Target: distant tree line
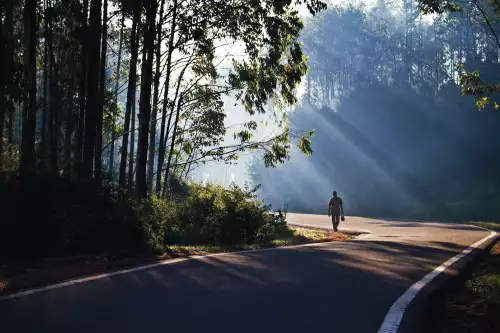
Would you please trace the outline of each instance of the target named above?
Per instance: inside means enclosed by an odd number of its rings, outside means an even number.
[[[317,129],[312,145],[313,155],[308,158],[298,156],[290,164],[268,171],[255,164],[250,168],[254,181],[262,184],[262,196],[277,204],[288,203],[291,211],[326,212],[326,201],[334,188],[344,195],[348,214],[379,216],[406,216],[448,219],[500,219],[500,210],[495,203],[500,199],[499,154],[500,145],[495,138],[500,119],[496,111],[495,88],[500,80],[498,73],[499,48],[496,37],[490,28],[498,29],[494,6],[486,1],[462,3],[460,11],[430,17],[422,14],[418,1],[403,0],[394,2],[379,1],[375,7],[351,6],[333,7],[309,21],[301,38],[311,67],[305,82],[305,98],[290,117],[294,129]]]

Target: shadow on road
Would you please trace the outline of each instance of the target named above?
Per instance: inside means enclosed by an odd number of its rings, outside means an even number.
[[[462,249],[453,244],[441,243],[428,246],[379,241],[365,241],[325,244],[309,247],[223,256],[207,257],[202,260],[193,260],[74,285],[25,297],[0,302],[0,318],[7,332],[55,332],[59,331],[94,332],[122,331],[127,332],[165,330],[169,329],[175,332],[197,332],[202,331],[237,332],[324,332],[333,328],[338,332],[357,332],[376,331],[391,304],[414,282]]]

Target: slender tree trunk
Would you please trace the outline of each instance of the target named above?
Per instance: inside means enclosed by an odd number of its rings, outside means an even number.
[[[12,152],[13,138],[13,128],[14,116],[14,112],[13,110],[8,112],[8,117],[7,136],[7,142],[9,146],[9,151]]]
[[[70,59],[68,62],[70,67],[69,73],[70,77],[69,76],[70,81],[68,91],[65,120],[66,124],[66,128],[64,148],[64,175],[67,179],[71,179],[71,170],[72,166],[71,151],[72,138],[74,130],[74,124],[73,101],[75,90],[75,81],[74,83],[75,69],[73,63]]]
[[[37,27],[36,12],[37,4],[37,0],[26,0],[24,10],[24,26],[25,30],[24,51],[24,74],[25,86],[24,90],[25,94],[24,107],[23,131],[21,148],[21,176],[29,178],[35,175],[35,154],[34,147],[35,143],[36,115],[37,108],[36,101],[36,94],[37,90],[36,83],[36,50],[37,36],[36,38]]]
[[[180,151],[184,142],[184,135],[186,127],[188,122],[187,119],[184,122],[184,126],[183,126],[180,139],[178,142],[179,147],[179,151]],[[176,157],[174,163],[174,168],[172,174],[176,174],[178,169],[178,165],[177,165],[180,153],[175,155],[177,156]],[[182,172],[181,173],[182,175]],[[180,177],[179,178],[180,180]]]
[[[158,108],[159,96],[159,87],[161,72],[160,73],[161,57],[161,47],[162,37],[163,16],[164,6],[165,0],[161,0],[160,15],[157,31],[156,61],[155,75],[154,79],[153,110],[151,117],[151,122],[149,144],[149,151],[148,172],[147,181],[148,195],[152,197],[154,170],[155,148],[156,133]]]
[[[154,51],[154,47],[156,16],[156,0],[151,0],[148,6],[147,15],[147,24],[144,36],[144,47],[146,56],[143,63],[143,69],[141,72],[141,93],[140,102],[139,125],[140,123],[139,132],[138,155],[136,178],[136,194],[138,198],[142,198],[147,197],[146,172],[148,149],[148,138],[151,115],[151,96],[152,70]]]
[[[125,16],[123,13],[122,16],[120,26],[120,31],[119,44],[117,66],[116,78],[115,91],[115,103],[118,103],[119,85],[120,79],[121,61],[121,57],[123,41],[123,37],[124,21]],[[109,162],[109,175],[111,180],[113,179],[114,169],[115,146],[116,136],[115,128],[116,124],[115,122],[115,118],[113,117],[111,128],[111,142]]]
[[[47,115],[48,113],[47,108],[48,98],[47,94],[48,90],[47,88],[48,82],[48,65],[49,61],[48,46],[48,20],[46,16],[44,18],[44,58],[43,81],[43,96],[42,121],[41,136],[40,153],[41,163],[40,163],[43,168],[46,168],[47,147],[46,136],[47,128],[46,130],[47,122]],[[47,5],[48,0],[44,0],[44,5],[45,13],[47,13],[48,6]]]
[[[50,66],[51,100],[51,107],[50,132],[51,136],[50,155],[50,160],[51,168],[52,172],[57,173],[58,171],[58,160],[59,138],[60,129],[59,118],[60,99],[59,78],[58,70],[56,67],[54,54],[51,40],[49,47],[50,48],[51,62]]]
[[[169,171],[172,157],[174,149],[176,136],[177,132],[178,122],[180,117],[180,112],[182,105],[183,96],[181,95],[178,101],[174,126],[173,132],[170,149],[167,164],[165,171],[164,186],[162,196],[164,199],[166,196],[166,194],[169,176]]]
[[[4,130],[5,118],[6,108],[5,87],[7,79],[7,76],[3,75],[4,76],[0,76],[0,181],[3,181],[4,177],[3,157],[4,151],[3,147],[4,137],[3,138]],[[4,23],[2,19],[4,12],[4,8],[2,3],[0,3],[0,63],[4,64],[6,60],[5,58],[6,54],[6,40],[4,30]]]
[[[168,96],[169,92],[171,68],[172,60],[173,46],[175,38],[175,33],[177,14],[177,0],[173,0],[172,18],[168,47],[167,63],[165,87],[163,103],[162,117],[161,124],[160,137],[157,172],[156,185],[156,193],[159,198],[161,191],[161,177],[164,160],[166,151],[166,139],[170,125],[173,112],[173,108],[169,115],[168,122],[167,126],[165,128],[165,124],[167,109],[169,105],[168,100],[169,102]]]
[[[134,187],[134,176],[136,172],[134,167],[135,159],[137,155],[135,147],[136,117],[136,91],[134,86],[134,98],[132,106],[131,125],[131,137],[129,157],[128,178],[128,185],[127,183],[128,192],[132,195]],[[146,49],[143,45],[142,53],[143,55],[143,59],[142,63],[144,63]],[[143,30],[147,28],[147,25],[141,25],[139,30],[145,31]],[[137,38],[137,45],[140,39],[140,34],[138,31]],[[141,73],[141,81],[142,77],[143,73]]]
[[[92,177],[95,143],[96,145],[96,137],[97,123],[99,111],[99,92],[98,88],[99,78],[99,68],[88,66],[87,83],[86,113],[85,122],[84,149],[83,153],[82,170],[81,172],[84,179],[91,179]],[[101,0],[92,0],[91,4],[89,24],[88,64],[98,64],[100,60],[100,48]]]
[[[87,40],[85,37],[81,42],[81,68],[79,88],[79,108],[78,129],[77,133],[76,142],[75,158],[77,166],[77,171],[81,172],[81,168],[83,155],[83,148],[85,117],[86,96],[87,78]],[[83,25],[82,29],[86,38],[87,35],[87,20],[88,12],[89,0],[83,0]]]
[[[130,69],[128,85],[125,117],[124,124],[124,133],[122,141],[120,166],[119,175],[119,183],[120,187],[125,188],[126,170],[128,151],[129,141],[128,143],[129,136],[132,106],[135,102],[136,84],[137,77],[136,70],[138,56],[137,29],[140,18],[140,10],[135,8],[134,14],[131,35],[131,52]]]
[[[128,177],[128,181],[127,186],[129,194],[130,193],[132,193],[134,184],[133,175],[134,177],[134,168],[135,146],[135,123],[136,111],[135,113],[136,105],[136,98],[134,94],[132,108],[131,122],[131,126],[132,130],[131,129],[130,149],[129,156]],[[134,91],[135,93],[135,88]]]
[[[48,75],[48,91],[49,95],[50,105],[47,116],[48,138],[49,143],[48,148],[50,149],[49,153],[47,157],[48,168],[52,171],[55,166],[53,162],[55,161],[53,146],[54,148],[54,114],[56,99],[55,101],[54,88],[54,75],[53,71],[54,67],[54,59],[53,44],[52,27],[50,19],[48,25],[47,35],[48,53],[49,58],[48,67],[49,74]],[[52,1],[48,0],[48,5],[51,9],[51,2]]]
[[[5,18],[4,27],[3,31],[5,39],[5,49],[4,53],[5,59],[3,71],[4,77],[2,80],[4,84],[8,84],[8,80],[12,77],[12,65],[11,65],[13,57],[13,5],[10,0],[5,7]],[[4,110],[4,117],[7,116],[8,117],[7,136],[8,149],[10,154],[12,147],[13,133],[12,129],[13,113],[14,109],[12,104],[10,102],[8,109],[6,104],[3,104]],[[3,124],[2,127],[3,130]]]
[[[101,184],[102,176],[102,153],[103,131],[103,122],[105,98],[106,84],[106,64],[107,42],[107,24],[108,0],[104,0],[103,19],[102,35],[101,54],[100,66],[99,101],[99,106],[96,133],[95,163],[95,168],[94,173],[97,184]]]

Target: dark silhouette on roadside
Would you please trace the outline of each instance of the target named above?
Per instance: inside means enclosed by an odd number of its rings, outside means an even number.
[[[336,191],[333,191],[333,195],[330,199],[328,205],[328,217],[332,216],[332,221],[334,232],[338,232],[338,226],[342,215],[342,220],[344,220],[343,202],[341,198],[338,196]]]

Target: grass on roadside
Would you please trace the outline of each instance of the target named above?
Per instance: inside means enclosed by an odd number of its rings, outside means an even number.
[[[328,230],[312,229],[297,227],[287,227],[277,239],[267,244],[234,245],[230,246],[204,245],[165,245],[165,252],[177,256],[181,256],[202,255],[206,254],[228,252],[266,248],[281,247],[301,244],[348,240],[352,239],[356,236],[352,234],[347,234],[339,232],[335,233]]]
[[[82,276],[102,273],[108,271],[122,269],[133,266],[161,261],[180,257],[246,250],[279,247],[311,243],[346,240],[352,239],[356,235],[340,233],[334,233],[330,231],[295,227],[287,227],[277,239],[268,244],[235,245],[231,246],[201,245],[166,245],[164,253],[154,255],[137,257],[130,254],[114,254],[95,256],[82,256],[67,258],[51,258],[19,267],[0,266],[0,294],[11,293],[24,289],[36,287]]]
[[[450,332],[461,333],[500,332],[500,241],[493,246],[489,252],[481,262],[479,262],[472,276],[461,289],[446,297],[444,313],[438,325],[439,332],[446,333]]]
[[[464,224],[469,224],[481,227],[486,228],[497,231],[500,231],[500,223],[496,222],[478,221],[472,221]]]

